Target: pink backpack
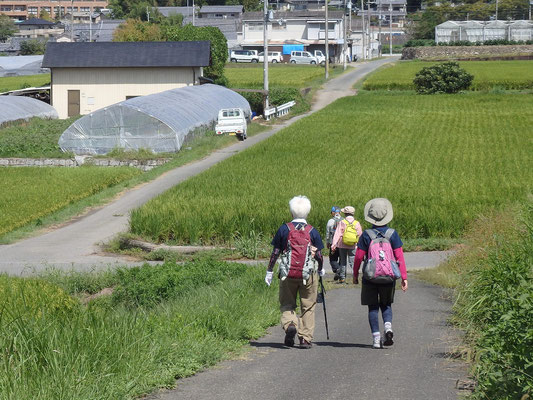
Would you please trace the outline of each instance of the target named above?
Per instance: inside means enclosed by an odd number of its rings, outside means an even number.
[[[368,250],[367,257],[363,266],[363,278],[371,283],[380,284],[392,283],[401,276],[398,264],[395,259],[392,247],[391,248],[390,239],[394,233],[394,229],[389,228],[384,234],[376,229],[369,229],[365,231],[369,236],[371,240]]]
[[[289,230],[287,245],[280,258],[280,278],[301,279],[307,280],[314,269],[314,265],[311,248],[311,242],[310,231],[314,228],[308,224],[304,227],[298,230],[292,222],[286,224]]]

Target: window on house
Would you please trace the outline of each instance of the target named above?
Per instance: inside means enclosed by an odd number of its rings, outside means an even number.
[[[248,25],[248,30],[253,31],[259,31],[263,30],[263,23],[261,22],[249,22]]]
[[[12,6],[1,6],[0,9],[0,11],[12,11]]]

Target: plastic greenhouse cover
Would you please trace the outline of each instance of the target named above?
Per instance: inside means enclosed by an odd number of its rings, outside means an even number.
[[[57,111],[50,105],[42,101],[27,97],[19,96],[0,96],[0,126],[5,123],[12,121],[23,120],[27,120],[33,117],[37,117],[54,119],[58,118]]]
[[[59,140],[59,145],[63,151],[71,151],[77,154],[105,154],[116,148],[123,148],[127,150],[148,149],[156,153],[179,151],[185,141],[199,132],[214,128],[220,108],[242,108],[248,119],[251,113],[250,106],[247,100],[236,92],[218,85],[207,84],[199,86],[190,86],[138,97],[121,102],[96,111],[79,119],[63,132]]]

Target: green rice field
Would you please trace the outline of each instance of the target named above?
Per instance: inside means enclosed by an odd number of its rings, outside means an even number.
[[[533,175],[533,96],[522,94],[497,94],[469,93],[461,95],[423,96],[399,92],[381,93],[361,92],[358,96],[343,98],[323,110],[297,122],[269,139],[221,163],[202,174],[175,187],[131,213],[131,229],[133,233],[157,242],[200,243],[232,242],[236,234],[270,239],[281,223],[290,218],[287,204],[292,195],[305,194],[312,200],[313,208],[308,220],[323,232],[331,205],[353,205],[356,209],[356,217],[362,222],[364,203],[374,197],[388,197],[396,210],[392,225],[407,239],[460,237],[466,227],[479,213],[488,209],[498,209],[509,203],[523,199],[532,191]]]
[[[0,78],[0,93],[13,90],[16,90],[28,87],[38,87],[50,84],[51,79],[50,74],[39,74],[37,75],[16,76],[12,77],[4,77]]]
[[[19,227],[35,221],[44,216],[61,209],[70,204],[141,173],[138,169],[126,167],[109,168],[97,167],[63,168],[53,168],[26,167],[22,168],[0,168],[0,181],[2,189],[0,195],[0,236]]]
[[[533,89],[533,61],[529,60],[514,60],[512,61],[469,61],[459,62],[460,66],[470,73],[474,75],[474,79],[471,90],[489,90],[495,88],[499,88],[511,90],[524,89]],[[436,64],[436,62],[408,61],[402,61],[385,67],[373,74],[364,82],[363,88],[367,90],[414,90],[413,80],[416,73],[424,67]]]
[[[319,79],[325,75],[324,68],[316,65],[270,65],[268,70],[269,72],[269,83],[271,87],[297,87],[302,88],[310,85],[314,80]],[[238,65],[230,64],[226,66],[225,74],[229,81],[229,87],[238,88],[263,88],[263,68],[262,64],[250,65]],[[337,68],[336,70],[332,69],[332,73],[338,70],[342,71],[342,68]]]

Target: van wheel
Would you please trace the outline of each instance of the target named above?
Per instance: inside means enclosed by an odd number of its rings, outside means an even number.
[[[277,63],[277,60],[273,59],[275,60],[272,60],[272,63]]]
[[[252,62],[253,63],[257,63],[258,61],[258,59],[252,59],[251,63]]]
[[[296,64],[296,61],[295,60],[291,60],[290,63],[295,64]]]
[[[317,63],[315,61],[310,61],[312,62],[309,64],[313,65]]]
[[[325,66],[326,62],[325,64],[325,61],[323,61],[319,64],[322,66]]]
[[[237,59],[233,58],[230,60],[232,63],[236,63],[237,61]]]

